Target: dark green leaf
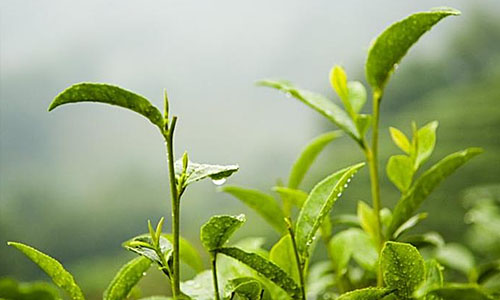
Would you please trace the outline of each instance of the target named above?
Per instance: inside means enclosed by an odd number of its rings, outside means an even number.
[[[58,291],[52,284],[45,282],[38,281],[26,283],[19,283],[13,279],[8,277],[0,278],[0,299],[11,300],[60,300],[61,298]]]
[[[302,149],[301,153],[294,163],[290,172],[288,184],[288,187],[292,188],[297,189],[302,181],[305,175],[316,158],[323,149],[331,142],[342,135],[340,131],[333,131],[321,135],[317,137],[313,140],[303,149]]]
[[[247,300],[256,300],[260,299],[263,288],[259,281],[251,277],[241,277],[229,281],[226,286],[226,290],[229,297],[234,297],[234,296],[239,297],[235,299]],[[229,298],[234,299],[236,298]]]
[[[239,170],[239,165],[220,165],[200,164],[189,161],[186,173],[186,178],[184,184],[186,186],[194,182],[209,178],[213,180],[215,184],[219,185],[225,182],[225,179],[230,176],[235,172]],[[176,178],[178,181],[183,171],[183,162],[181,158],[175,162],[175,170]]]
[[[332,208],[334,203],[342,194],[347,185],[358,170],[365,165],[363,162],[341,170],[327,177],[317,184],[312,190],[302,208],[299,214],[295,229],[297,247],[300,254],[306,258],[308,255],[308,249],[314,238],[319,227]]]
[[[412,216],[421,204],[427,197],[444,179],[450,175],[457,169],[469,160],[482,152],[481,148],[470,148],[465,150],[451,154],[446,157],[437,163],[424,173],[422,175],[414,184],[410,189],[398,202],[393,212],[393,218],[390,226],[388,230],[389,235],[392,235],[397,228]]]
[[[420,213],[410,218],[405,222],[394,232],[393,237],[395,239],[397,239],[400,235],[414,227],[427,217],[428,213]]]
[[[14,242],[8,242],[8,246],[13,246],[24,254],[41,268],[53,281],[56,285],[68,293],[68,294],[72,300],[84,300],[85,298],[80,288],[75,281],[72,275],[67,271],[64,268],[58,261],[51,257],[41,252],[36,249],[26,245],[20,243]]]
[[[494,298],[490,296],[484,291],[480,287],[470,284],[452,284],[436,289],[430,292],[429,295],[437,296],[441,300],[493,300]]]
[[[424,280],[425,273],[424,260],[416,248],[409,244],[394,242],[386,242],[382,250],[380,265],[382,272],[384,281],[387,287],[391,289],[396,289],[396,295],[402,299],[410,299],[413,293],[420,285]]]
[[[372,44],[370,48],[365,66],[367,80],[375,91],[382,92],[391,74],[396,66],[405,55],[411,46],[426,32],[442,19],[448,16],[454,15],[458,15],[459,11],[449,8],[441,8],[432,11],[416,13],[404,19],[389,26]]]
[[[283,270],[275,264],[256,254],[246,252],[237,248],[230,247],[226,248],[222,248],[218,249],[218,252],[233,258],[243,263],[256,271],[274,283],[289,294],[294,299],[300,299],[300,289],[296,282]]]
[[[414,172],[413,166],[413,162],[411,158],[405,155],[395,155],[390,157],[386,168],[386,172],[388,177],[395,186],[403,193],[407,191],[411,184]]]
[[[492,261],[478,266],[477,269],[476,280],[479,284],[483,284],[484,283],[494,276],[500,273],[500,260],[495,260],[497,261]]]
[[[275,88],[283,92],[288,95],[290,95],[306,104],[324,116],[356,140],[359,142],[360,138],[355,125],[346,112],[339,107],[330,100],[318,94],[296,88],[290,83],[285,81],[263,80],[258,82],[259,85]]]
[[[297,282],[299,282],[299,274],[292,242],[290,235],[285,235],[273,246],[270,252],[269,259],[281,268]]]
[[[83,102],[96,102],[109,104],[119,106],[136,112],[147,118],[162,130],[164,125],[164,120],[161,112],[144,97],[116,86],[98,83],[78,83],[68,88],[59,94],[53,101],[49,107],[49,111],[50,111],[63,104]]]
[[[223,246],[228,240],[233,233],[240,227],[241,227],[246,220],[244,215],[233,216],[227,215],[222,215],[218,216],[214,216],[209,219],[209,221],[202,226],[200,236],[203,246],[209,251],[213,251]]]
[[[338,300],[379,300],[392,293],[392,290],[384,288],[363,288],[365,289],[360,289],[345,293],[336,299]]]
[[[228,186],[221,188],[221,191],[228,193],[235,197],[254,210],[277,231],[280,233],[286,232],[286,226],[284,220],[284,215],[282,210],[274,198],[267,194],[257,190],[249,189],[236,186]]]
[[[139,281],[145,274],[146,271],[150,268],[151,264],[151,260],[145,257],[137,257],[126,264],[120,269],[111,282],[105,291],[103,295],[103,300],[117,300],[126,299],[128,295],[132,289]]]
[[[301,190],[290,188],[285,187],[275,186],[272,190],[278,193],[284,199],[286,199],[295,205],[296,207],[301,208],[303,204],[307,198],[308,194],[305,192]]]

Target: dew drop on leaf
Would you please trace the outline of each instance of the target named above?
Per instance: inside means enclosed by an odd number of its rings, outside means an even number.
[[[219,179],[214,179],[212,180],[213,184],[218,185],[216,186],[220,186],[222,185],[226,182],[226,178],[223,178]]]

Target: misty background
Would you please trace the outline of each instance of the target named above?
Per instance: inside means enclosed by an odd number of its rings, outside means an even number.
[[[446,5],[462,10],[462,16],[446,19],[422,39],[409,53],[393,76],[382,104],[381,131],[381,163],[383,203],[391,207],[398,198],[397,192],[384,175],[388,156],[399,152],[390,142],[387,126],[395,126],[409,134],[411,119],[421,125],[436,119],[440,122],[436,151],[427,167],[447,154],[471,146],[483,147],[486,152],[460,170],[430,196],[423,208],[431,211],[421,230],[432,229],[442,232],[447,241],[462,241],[465,229],[461,192],[472,185],[499,183],[500,173],[500,22],[497,16],[500,6],[497,0],[479,1],[326,1],[84,1],[0,1],[0,276],[9,275],[21,280],[47,279],[34,264],[6,245],[7,240],[21,241],[52,255],[63,262],[90,295],[99,295],[120,265],[132,256],[119,246],[124,240],[146,231],[146,220],[167,217],[165,231],[170,231],[170,211],[165,151],[162,137],[146,119],[131,112],[103,105],[70,105],[48,113],[47,108],[53,97],[72,84],[84,81],[112,83],[143,95],[161,108],[163,88],[168,90],[171,111],[178,116],[175,147],[178,158],[187,149],[192,161],[222,164],[238,163],[242,169],[227,182],[268,191],[279,178],[286,179],[292,163],[304,145],[314,137],[335,128],[306,106],[275,91],[254,86],[254,81],[264,78],[287,79],[304,88],[320,92],[338,101],[329,86],[328,73],[333,64],[342,64],[350,79],[364,80],[364,61],[371,40],[390,24],[414,12]],[[269,246],[278,239],[258,217],[230,196],[217,192],[215,186],[208,181],[191,186],[182,201],[182,234],[200,249],[199,228],[211,215],[246,213],[248,221],[236,237],[263,235]],[[307,188],[333,171],[364,159],[354,143],[345,137],[332,143],[321,156],[306,179]],[[363,170],[334,209],[334,213],[353,212],[358,200],[370,201],[367,170]],[[144,285],[155,280],[146,278]]]

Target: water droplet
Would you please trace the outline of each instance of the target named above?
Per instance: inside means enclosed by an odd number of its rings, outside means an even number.
[[[399,64],[394,64],[394,70],[397,70],[399,68]]]
[[[285,92],[285,97],[287,98],[291,98],[291,96],[292,96],[290,92]]]
[[[219,179],[214,179],[212,180],[213,184],[218,185],[216,186],[220,186],[222,185],[226,182],[226,178],[223,178]]]
[[[337,197],[341,197],[342,195],[341,191],[340,193],[337,194]]]
[[[348,186],[347,182],[345,185],[344,183],[344,188],[347,188]]]
[[[350,183],[351,182],[351,178],[348,178],[347,181],[347,183]]]
[[[145,272],[143,272],[142,275],[145,276],[148,274]]]

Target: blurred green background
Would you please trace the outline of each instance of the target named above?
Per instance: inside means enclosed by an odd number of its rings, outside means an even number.
[[[131,113],[101,105],[68,106],[49,114],[46,109],[54,96],[72,83],[90,81],[113,83],[143,94],[161,107],[163,88],[167,88],[171,101],[171,110],[179,116],[176,149],[178,156],[186,149],[194,161],[216,163],[239,163],[242,170],[228,182],[268,190],[280,178],[285,178],[293,160],[307,140],[334,127],[305,106],[274,91],[253,86],[255,80],[263,78],[289,79],[298,85],[335,98],[328,82],[328,73],[333,64],[342,64],[352,79],[364,80],[363,64],[370,41],[388,25],[410,13],[448,4],[462,11],[462,16],[445,20],[412,49],[392,78],[382,104],[381,165],[398,150],[390,142],[387,128],[394,125],[409,134],[411,119],[420,125],[436,119],[440,122],[437,147],[429,165],[448,153],[472,146],[484,147],[485,153],[460,170],[430,196],[424,207],[432,213],[419,230],[433,229],[441,232],[447,241],[465,241],[464,207],[461,201],[462,191],[471,186],[498,183],[500,177],[500,22],[496,14],[500,8],[499,1],[376,1],[325,1],[311,3],[296,1],[254,1],[246,3],[231,1],[196,2],[192,1],[88,1],[84,2],[50,1],[0,1],[0,277],[7,275],[23,281],[46,278],[30,261],[6,245],[7,240],[23,241],[49,253],[64,263],[91,297],[98,298],[118,267],[132,256],[119,246],[123,241],[146,230],[146,220],[170,215],[166,162],[162,138],[146,120]],[[213,214],[246,212],[249,220],[237,237],[263,235],[270,246],[278,238],[258,217],[228,195],[217,193],[214,185],[205,181],[187,191],[182,204],[182,234],[200,248],[198,228]],[[320,158],[306,182],[308,188],[333,170],[361,160],[363,156],[352,141],[345,138],[334,142]],[[333,212],[353,212],[358,200],[370,201],[367,170],[363,170]],[[397,190],[382,176],[383,203],[391,207],[398,198]],[[154,271],[141,283],[148,294],[165,291]]]

